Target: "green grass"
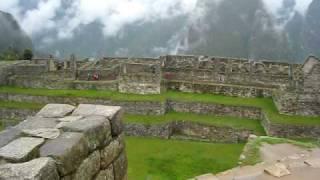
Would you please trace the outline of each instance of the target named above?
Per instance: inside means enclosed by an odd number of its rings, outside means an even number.
[[[42,108],[43,106],[43,105],[35,103],[23,102],[6,101],[0,101],[0,108],[17,109],[33,109],[38,110]]]
[[[245,144],[215,144],[199,142],[194,142],[171,140],[164,140],[149,138],[126,137],[126,147],[128,158],[129,167],[128,170],[128,179],[133,180],[183,180],[207,173],[216,173],[221,172],[236,166],[238,161],[239,156]]]
[[[246,158],[243,160],[241,162],[242,165],[253,165],[261,162],[260,154],[259,150],[263,143],[274,144],[278,144],[287,143],[295,145],[300,147],[307,148],[307,149],[316,147],[317,145],[310,141],[299,141],[281,138],[271,137],[264,136],[260,136],[253,140],[248,141],[244,151],[244,154]]]
[[[258,120],[247,119],[243,118],[239,118],[224,116],[201,115],[190,113],[183,113],[171,112],[164,115],[159,116],[153,115],[139,115],[125,114],[124,118],[123,118],[125,122],[131,123],[154,124],[161,124],[168,123],[174,121],[188,121],[218,126],[223,127],[229,127],[237,129],[243,129],[252,130],[255,134],[260,135],[265,135],[264,129],[263,128]]]
[[[170,91],[157,95],[147,95],[125,94],[117,92],[106,91],[88,90],[60,90],[38,89],[27,89],[23,88],[2,86],[0,89],[0,93],[5,93],[22,94],[40,96],[48,96],[71,97],[81,97],[102,99],[106,99],[116,101],[150,101],[163,102],[168,99],[180,101],[195,102],[213,103],[229,105],[236,106],[244,106],[257,107],[262,109],[268,116],[270,120],[274,123],[284,124],[303,125],[320,125],[320,117],[291,116],[279,114],[271,98],[250,98],[232,97],[219,95],[209,94],[184,93],[180,92],[174,92]]]

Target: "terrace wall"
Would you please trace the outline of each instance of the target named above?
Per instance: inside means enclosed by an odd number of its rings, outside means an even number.
[[[253,132],[249,130],[240,130],[229,127],[220,127],[206,124],[202,124],[193,122],[174,121],[166,124],[154,124],[150,125],[134,123],[129,123],[125,124],[125,134],[129,136],[142,136],[155,137],[167,139],[174,139],[191,140],[204,141],[224,143],[237,143],[246,141],[250,134],[253,134]]]

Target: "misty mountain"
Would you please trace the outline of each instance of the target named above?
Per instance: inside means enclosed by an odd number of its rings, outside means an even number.
[[[1,33],[0,40],[0,53],[10,48],[18,52],[22,52],[24,49],[28,48],[32,48],[32,44],[31,40],[20,27],[16,20],[14,18],[11,14],[0,11],[0,35]]]
[[[254,59],[269,59],[296,62],[301,62],[310,54],[320,56],[320,0],[312,0],[312,3],[301,10],[301,2],[306,0],[279,0],[277,6],[266,0],[194,0],[194,10],[176,14],[181,4],[161,4],[155,7],[145,2],[146,7],[155,9],[144,9],[147,17],[130,17],[118,9],[113,9],[103,3],[107,7],[95,10],[99,6],[94,6],[93,10],[84,6],[79,6],[79,1],[73,0],[62,1],[58,0],[45,1],[56,9],[48,7],[45,3],[39,4],[39,0],[19,1],[20,20],[25,28],[32,19],[42,14],[46,19],[39,17],[39,21],[42,29],[38,31],[31,26],[26,29],[31,36],[37,53],[43,55],[50,54],[61,57],[66,57],[73,53],[81,57],[124,56],[157,56],[165,54],[187,54],[221,56],[240,57]],[[32,15],[28,18],[24,21],[23,14]],[[110,34],[114,28],[116,33]],[[115,1],[112,5],[118,7]],[[188,0],[183,3],[192,2]],[[48,10],[53,11],[46,14]],[[165,16],[170,14],[169,18]]]
[[[262,1],[258,0],[223,0],[220,4],[204,1],[200,6],[205,7],[206,15],[196,20],[189,25],[189,29],[180,43],[188,47],[179,52],[194,54],[205,54],[221,56],[243,57],[253,59],[263,59],[284,60],[294,62],[303,61],[306,56],[310,54],[320,55],[319,49],[320,47],[319,35],[320,29],[320,10],[320,1],[314,0],[307,12],[305,17],[293,9],[296,0],[284,0],[282,6],[275,15],[268,12]]]

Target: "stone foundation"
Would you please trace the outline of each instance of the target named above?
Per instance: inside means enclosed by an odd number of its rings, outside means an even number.
[[[98,180],[108,179],[113,180],[122,180],[127,179],[127,159],[125,151],[125,145],[121,120],[122,114],[122,108],[115,106],[89,105],[82,104],[77,107],[61,104],[49,104],[33,117],[30,117],[16,126],[0,133],[0,179],[28,179],[51,180],[65,179],[76,180],[89,180],[93,179]]]

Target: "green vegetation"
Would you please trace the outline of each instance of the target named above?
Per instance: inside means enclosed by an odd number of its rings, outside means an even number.
[[[31,49],[25,49],[23,53],[23,59],[26,60],[32,60],[33,56],[33,53]]]
[[[316,145],[308,141],[306,142],[291,140],[282,138],[270,137],[264,136],[260,136],[255,139],[251,140],[249,140],[246,146],[244,151],[245,159],[241,161],[242,165],[253,165],[258,163],[262,161],[259,154],[259,150],[263,143],[274,144],[278,144],[287,143],[295,145],[300,147],[307,148],[312,148],[316,147]]]
[[[25,102],[21,102],[5,101],[0,101],[0,108],[18,109],[40,109],[44,106],[43,105],[34,103]]]
[[[8,49],[1,53],[0,56],[0,60],[8,60],[6,61],[18,60],[20,59],[20,55],[19,51],[12,48],[8,48]]]
[[[71,97],[81,97],[102,99],[106,99],[116,101],[150,101],[163,102],[168,99],[180,101],[196,102],[213,103],[229,105],[236,106],[247,106],[261,108],[268,116],[270,120],[275,123],[284,124],[293,124],[300,125],[298,124],[309,125],[320,125],[320,117],[291,116],[279,114],[271,98],[250,98],[232,97],[219,95],[209,94],[204,94],[186,93],[169,91],[158,95],[147,95],[125,94],[117,92],[106,91],[88,90],[60,90],[38,89],[27,89],[15,87],[9,87],[5,86],[0,88],[0,93],[7,93],[22,94],[42,96],[48,96]]]
[[[243,118],[239,118],[224,116],[201,115],[190,113],[183,113],[171,112],[164,115],[159,116],[153,115],[138,115],[126,114],[124,117],[124,121],[127,122],[131,123],[154,124],[158,124],[156,123],[162,124],[174,121],[188,121],[200,123],[213,125],[223,127],[231,127],[237,129],[244,129],[251,130],[257,135],[265,135],[264,129],[263,128],[258,120],[247,119]]]
[[[221,172],[236,166],[238,161],[239,156],[245,144],[215,144],[199,142],[194,142],[171,140],[164,140],[149,138],[126,137],[126,145],[129,165],[128,172],[128,179],[133,180],[141,180],[145,179],[160,180],[164,179],[169,180],[186,179],[211,172],[216,173]]]

